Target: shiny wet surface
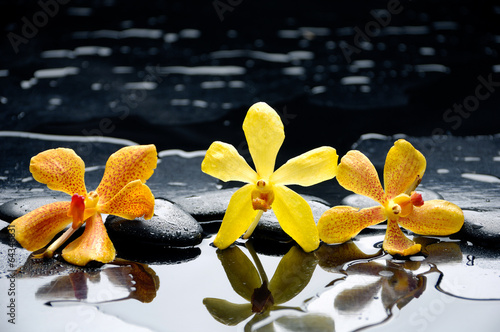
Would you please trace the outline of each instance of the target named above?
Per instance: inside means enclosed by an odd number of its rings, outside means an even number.
[[[77,269],[58,259],[44,262],[30,260],[28,252],[9,240],[6,222],[0,221],[0,303],[2,307],[1,331],[49,330],[72,331],[252,331],[350,331],[363,329],[391,331],[498,330],[500,302],[500,255],[498,249],[499,188],[498,85],[500,81],[498,6],[487,2],[400,2],[402,9],[374,36],[355,44],[357,30],[376,20],[373,13],[387,14],[388,2],[338,4],[273,2],[265,5],[243,1],[220,16],[211,1],[206,3],[109,1],[98,3],[80,0],[59,6],[59,11],[16,51],[9,38],[2,38],[0,64],[0,204],[16,199],[58,195],[32,179],[28,159],[42,150],[63,146],[72,148],[85,160],[87,187],[96,187],[102,175],[107,157],[123,145],[155,143],[161,160],[149,184],[156,197],[173,199],[231,187],[200,172],[200,164],[205,151],[214,139],[232,143],[246,159],[250,156],[240,127],[246,111],[253,102],[266,101],[281,115],[287,136],[276,165],[319,145],[332,145],[341,156],[353,147],[364,152],[381,172],[387,151],[401,132],[428,158],[428,168],[421,187],[461,206],[470,222],[458,235],[447,238],[418,237],[424,253],[405,259],[384,255],[380,250],[385,225],[366,229],[350,243],[326,246],[306,255],[291,244],[255,238],[221,253],[211,243],[221,220],[203,220],[204,240],[197,246],[170,248],[116,241],[120,262]],[[41,8],[37,3],[0,3],[3,33],[23,34],[24,16],[30,23]],[[333,180],[310,188],[297,188],[298,192],[317,196],[333,206],[350,194]],[[13,298],[16,306],[15,325],[9,323],[6,306]],[[360,50],[348,56],[345,52],[348,44]]]

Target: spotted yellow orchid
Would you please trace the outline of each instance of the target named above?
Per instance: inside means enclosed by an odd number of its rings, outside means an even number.
[[[36,181],[46,184],[49,189],[61,191],[73,196],[71,202],[67,201],[56,202],[42,206],[15,220],[11,223],[15,228],[15,238],[23,247],[33,252],[44,247],[71,222],[71,227],[40,254],[35,255],[36,258],[51,257],[56,249],[62,245],[85,222],[85,229],[82,235],[65,247],[62,252],[63,257],[67,262],[84,267],[89,261],[110,262],[115,258],[116,252],[104,226],[101,213],[115,215],[128,219],[143,217],[150,220],[154,212],[154,197],[149,188],[145,183],[152,175],[157,163],[156,147],[151,145],[125,147],[111,155],[107,162],[102,180],[95,191],[87,192],[84,180],[85,166],[83,161],[72,149],[62,148],[47,150],[33,157],[30,163],[30,171]]]
[[[399,139],[388,152],[384,168],[384,191],[375,168],[368,158],[359,151],[350,151],[342,158],[338,168],[337,180],[341,186],[358,194],[366,196],[378,202],[380,206],[361,209],[345,206],[334,207],[324,213],[318,222],[318,229],[321,240],[327,243],[342,243],[352,238],[365,228],[387,220],[387,229],[383,244],[383,249],[390,254],[407,255],[412,255],[420,251],[421,245],[410,240],[404,235],[399,226],[403,227],[417,234],[426,235],[444,236],[452,234],[460,230],[464,222],[464,216],[462,210],[454,204],[444,200],[432,200],[424,202],[421,195],[414,191],[422,179],[426,166],[426,158],[406,140]]]
[[[232,145],[216,141],[210,146],[202,163],[202,171],[223,181],[239,181],[248,183],[232,195],[220,229],[213,243],[220,249],[225,249],[245,233],[244,238],[250,237],[264,211],[272,208],[283,230],[291,237],[307,252],[314,250],[319,246],[319,236],[310,206],[300,195],[285,186],[294,184],[309,186],[332,178],[336,175],[338,157],[335,149],[328,147],[317,148],[291,159],[274,172],[274,167],[277,154],[284,140],[284,129],[282,121],[276,111],[264,102],[259,102],[250,107],[243,123],[243,129],[256,170],[254,171]]]

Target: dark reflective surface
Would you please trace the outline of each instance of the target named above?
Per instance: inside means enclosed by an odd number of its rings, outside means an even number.
[[[30,262],[28,252],[9,240],[5,222],[0,220],[0,303],[4,311],[11,300],[15,302],[16,326],[2,313],[1,331],[30,331],[36,328],[58,331],[267,331],[350,331],[358,329],[389,331],[498,330],[500,302],[500,267],[498,215],[500,139],[498,134],[500,7],[489,1],[360,1],[344,3],[274,1],[265,3],[245,1],[101,1],[76,0],[63,4],[56,1],[1,1],[0,112],[0,204],[18,198],[54,195],[49,189],[33,180],[29,171],[29,158],[43,150],[62,146],[74,149],[86,161],[86,185],[96,188],[108,156],[123,146],[138,143],[157,144],[161,162],[148,184],[156,197],[172,198],[220,189],[225,185],[199,171],[205,149],[215,140],[231,142],[246,159],[250,156],[240,127],[246,111],[253,102],[266,101],[278,111],[288,133],[276,166],[303,152],[322,145],[333,145],[341,156],[353,147],[364,152],[381,172],[388,148],[401,132],[427,157],[428,164],[422,185],[462,207],[472,222],[452,238],[415,237],[424,248],[422,254],[403,260],[396,260],[380,251],[385,226],[369,228],[347,244],[322,247],[310,255],[299,252],[293,243],[254,239],[253,250],[241,244],[223,253],[210,246],[221,220],[205,220],[203,243],[183,249],[126,242],[115,243],[120,258],[140,262],[78,268],[57,260]],[[295,188],[298,192],[318,196],[334,206],[349,194],[333,180],[312,187]],[[228,11],[213,6],[221,3],[231,3]],[[380,30],[365,31],[380,24]]]

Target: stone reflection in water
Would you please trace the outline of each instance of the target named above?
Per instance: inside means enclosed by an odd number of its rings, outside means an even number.
[[[37,291],[34,297],[46,301],[46,305],[64,305],[74,302],[96,304],[133,299],[146,303],[152,302],[156,296],[159,286],[159,279],[154,270],[147,265],[117,258],[112,262],[102,266],[102,268],[77,268],[55,258],[44,260],[37,260],[30,257],[24,266],[18,270],[18,275],[26,277],[38,277],[58,274],[49,283],[42,285]]]
[[[223,299],[211,298],[205,298],[203,302],[210,314],[220,323],[230,326],[234,326],[255,315],[245,326],[245,330],[253,329],[256,324],[269,317],[272,310],[289,309],[301,312],[301,307],[289,307],[280,305],[289,301],[299,294],[309,283],[318,262],[313,253],[306,253],[298,247],[294,246],[283,256],[270,282],[252,245],[251,241],[247,241],[246,246],[254,262],[249,259],[238,246],[234,246],[224,250],[218,250],[217,254],[232,287],[234,291],[248,302],[243,304],[232,303]],[[272,322],[265,326],[265,330],[275,330]]]
[[[389,255],[380,256],[380,252],[372,255],[364,254],[353,241],[334,246],[323,246],[315,253],[319,259],[319,263],[325,270],[334,272],[338,271],[346,274],[346,277],[334,280],[330,288],[317,298],[307,302],[307,312],[328,314],[336,321],[336,331],[350,331],[380,324],[386,321],[394,315],[395,309],[400,310],[413,300],[418,298],[428,289],[437,285],[428,285],[426,274],[435,270],[436,265],[460,263],[463,257],[457,242],[441,242],[435,238],[415,237],[414,241],[422,245],[422,253],[426,256],[413,256],[408,259],[398,260]]]

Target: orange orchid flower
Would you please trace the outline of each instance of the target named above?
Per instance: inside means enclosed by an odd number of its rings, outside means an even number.
[[[384,180],[385,192],[382,187],[376,169],[367,157],[359,151],[349,151],[342,159],[338,167],[337,180],[341,186],[358,194],[366,196],[378,202],[380,206],[362,209],[346,206],[336,206],[325,212],[317,223],[320,239],[327,243],[343,243],[354,237],[362,230],[367,227],[387,220],[387,229],[383,244],[383,249],[390,254],[407,255],[412,255],[420,251],[421,245],[410,240],[404,235],[399,226],[403,227],[421,235],[445,236],[458,232],[464,223],[464,216],[462,210],[454,204],[444,200],[432,200],[424,202],[420,194],[414,192],[421,180],[426,167],[426,158],[407,141],[400,138],[388,152],[384,169]]]
[[[85,166],[83,161],[72,149],[60,148],[47,150],[33,157],[30,163],[30,171],[36,181],[46,184],[49,189],[61,191],[73,196],[71,202],[64,201],[47,204],[11,222],[15,229],[15,238],[25,248],[33,252],[44,247],[71,222],[72,226],[42,253],[34,256],[37,258],[51,257],[56,249],[62,245],[85,222],[85,232],[63,249],[62,256],[68,262],[82,267],[92,260],[107,263],[112,261],[116,255],[115,249],[107,233],[100,213],[116,215],[128,219],[143,217],[150,220],[154,212],[154,197],[149,188],[145,183],[152,175],[157,164],[157,154],[155,145],[142,145],[125,147],[111,155],[107,162],[102,180],[95,191],[87,192],[84,181]]]

